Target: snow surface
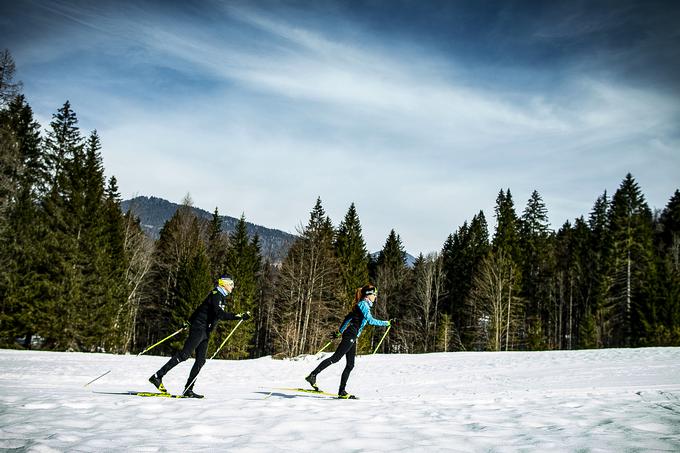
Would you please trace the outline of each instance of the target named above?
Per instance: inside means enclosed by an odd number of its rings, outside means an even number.
[[[270,357],[239,361],[208,360],[198,380],[195,391],[206,394],[206,399],[169,399],[93,393],[97,391],[154,391],[146,379],[166,361],[166,357],[0,350],[0,451],[20,452],[183,451],[305,452],[458,451],[491,452],[522,451],[572,451],[587,452],[680,451],[680,348],[650,348],[547,352],[445,353],[414,355],[379,355],[358,357],[348,387],[360,400],[341,400],[275,389],[305,385],[303,378],[326,354],[302,357],[295,360],[274,360]],[[193,362],[193,358],[172,370],[164,380],[170,391],[180,392]],[[336,392],[344,360],[321,373],[318,383],[327,391]],[[84,384],[108,370],[112,372],[84,388]]]

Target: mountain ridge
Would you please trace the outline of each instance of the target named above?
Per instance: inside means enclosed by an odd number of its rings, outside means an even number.
[[[129,210],[140,219],[140,226],[152,239],[157,240],[163,227],[181,205],[158,197],[150,196],[138,196],[121,202],[121,209],[124,213]],[[277,229],[254,224],[246,221],[246,227],[250,238],[257,233],[259,237],[262,256],[274,263],[281,263],[287,254],[290,247],[297,237],[296,235]],[[220,215],[223,231],[230,234],[235,231],[239,219],[225,215]],[[201,208],[191,206],[192,211],[200,218],[208,220],[212,219],[213,214]],[[406,265],[412,268],[416,258],[406,252]],[[373,259],[377,259],[379,251],[370,253]]]
[[[138,196],[121,202],[121,208],[123,212],[130,211],[139,218],[142,229],[155,240],[159,237],[161,229],[181,205],[158,197],[150,196]],[[246,221],[246,228],[250,238],[258,233],[262,255],[274,263],[281,263],[297,236],[281,230],[266,227]],[[239,219],[225,215],[220,215],[223,231],[230,234],[235,231]],[[193,206],[192,210],[198,218],[209,220],[212,219],[213,214],[203,209]]]

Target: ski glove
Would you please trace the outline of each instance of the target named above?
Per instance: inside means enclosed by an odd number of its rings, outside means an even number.
[[[342,335],[342,333],[338,331],[330,333],[330,337],[331,339],[335,339],[341,337]]]
[[[236,315],[236,318],[239,319],[246,321],[247,320],[251,317],[250,316],[247,312],[245,313],[240,313]]]

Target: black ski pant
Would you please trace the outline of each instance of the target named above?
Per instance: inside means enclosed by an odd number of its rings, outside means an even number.
[[[185,389],[190,386],[193,387],[193,383],[206,361],[206,356],[209,338],[204,328],[194,328],[193,325],[190,329],[189,335],[181,351],[174,355],[156,374],[160,378],[167,374],[170,370],[180,363],[188,359],[194,350],[196,351],[196,358],[185,387]]]
[[[356,344],[357,338],[349,335],[343,337],[341,342],[333,355],[321,362],[311,374],[316,375],[332,364],[337,363],[344,355],[346,358],[346,365],[343,371],[339,389],[339,393],[345,391],[346,384],[354,365],[356,353]]]

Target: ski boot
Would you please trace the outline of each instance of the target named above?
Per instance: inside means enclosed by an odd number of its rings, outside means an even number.
[[[168,393],[167,389],[165,387],[162,382],[162,378],[158,377],[156,373],[149,378],[149,382],[153,384],[161,393]]]
[[[183,397],[188,398],[204,398],[204,395],[201,395],[194,392],[193,389],[189,388],[190,389],[186,389],[183,394]]]
[[[314,374],[309,374],[305,379],[313,388],[316,392],[320,391],[318,386],[316,384],[316,375]]]
[[[340,390],[338,393],[338,398],[341,399],[358,399],[356,396],[348,393],[344,390]]]

